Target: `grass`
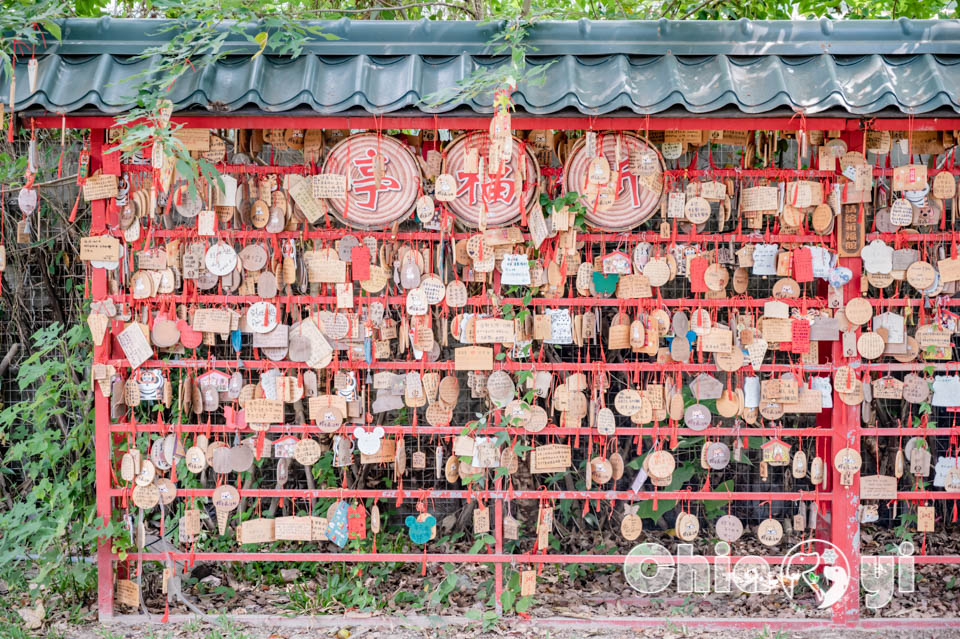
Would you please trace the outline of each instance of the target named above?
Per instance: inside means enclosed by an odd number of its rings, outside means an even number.
[[[214,627],[203,635],[203,639],[250,639],[250,635],[245,632],[240,624],[224,616],[219,616]]]
[[[761,631],[757,635],[757,639],[790,639],[791,635],[786,631],[782,629],[771,630],[769,626],[764,625]]]

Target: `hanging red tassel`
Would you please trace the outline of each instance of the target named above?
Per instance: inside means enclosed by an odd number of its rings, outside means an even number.
[[[262,456],[265,440],[265,431],[260,431],[257,435],[255,443],[255,456],[257,460],[260,460]]]
[[[82,188],[78,195],[69,217],[68,220],[71,223],[75,222],[78,211],[79,204],[82,193]]]

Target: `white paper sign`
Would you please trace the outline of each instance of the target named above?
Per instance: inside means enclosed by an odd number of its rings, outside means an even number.
[[[933,483],[935,487],[943,488],[945,484],[945,477],[947,472],[951,469],[960,468],[960,457],[948,457],[940,456],[937,461],[934,469],[935,473],[934,481]]]
[[[558,345],[572,344],[572,324],[570,314],[568,309],[545,309],[545,314],[550,318],[551,328],[551,338],[543,341],[544,343]]]
[[[831,379],[828,377],[815,376],[810,378],[810,386],[812,390],[815,390],[820,392],[822,396],[821,408],[832,408],[833,389]]]
[[[932,405],[938,407],[953,407],[960,406],[960,376],[950,375],[941,376],[937,374],[932,385],[933,391],[933,396],[931,400]]]
[[[890,273],[893,266],[893,255],[894,251],[893,247],[889,246],[882,240],[876,239],[871,242],[861,250],[861,256],[865,270],[870,273]]]
[[[754,263],[752,273],[755,275],[776,275],[776,265],[778,250],[779,248],[777,244],[757,244],[754,249],[753,256]]]
[[[221,175],[223,190],[219,190],[219,184],[216,193],[216,205],[228,207],[236,207],[237,178],[227,175]]]
[[[501,283],[505,285],[530,285],[530,271],[528,258],[526,254],[508,254],[503,257],[501,264]]]
[[[646,471],[641,468],[638,472],[631,486],[631,490],[635,493],[639,492],[642,488],[648,478]]]
[[[834,254],[826,248],[818,246],[808,246],[812,259],[812,270],[815,277],[826,279],[831,271],[834,259]]]
[[[117,339],[119,344],[123,350],[132,368],[136,369],[146,361],[153,355],[153,350],[138,323],[131,323],[118,335]]]
[[[551,236],[550,230],[543,215],[541,207],[537,204],[532,209],[528,219],[528,225],[530,230],[531,238],[535,247],[539,249],[540,246],[545,239]]]
[[[282,371],[279,369],[272,369],[262,373],[260,377],[260,385],[263,391],[265,399],[275,401],[279,399],[277,392],[277,381],[282,375]]]
[[[761,386],[759,378],[754,376],[749,376],[744,379],[744,385],[743,389],[744,393],[744,406],[747,408],[755,408],[759,407],[761,396]]]
[[[904,343],[905,337],[905,321],[903,316],[897,313],[891,312],[886,312],[872,317],[872,326],[874,331],[881,329],[886,329],[887,333],[886,343],[900,344]]]
[[[667,217],[673,219],[684,218],[684,212],[686,197],[685,193],[681,192],[671,192],[668,198]]]

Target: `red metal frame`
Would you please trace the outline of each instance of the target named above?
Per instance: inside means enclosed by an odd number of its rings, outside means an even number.
[[[892,620],[859,620],[859,524],[857,518],[859,475],[852,486],[841,486],[836,471],[831,471],[829,490],[786,492],[721,493],[696,491],[505,491],[499,479],[494,490],[469,492],[494,500],[494,547],[486,554],[305,553],[245,552],[192,553],[142,553],[143,560],[379,562],[474,562],[494,564],[497,602],[503,591],[503,564],[617,564],[625,559],[619,555],[507,554],[503,552],[503,500],[544,498],[609,500],[670,499],[703,499],[815,501],[827,508],[821,528],[846,555],[854,572],[847,595],[834,607],[832,619],[774,620],[717,619],[701,621],[711,625],[733,624],[743,627],[838,624],[868,627],[892,624]],[[515,116],[514,128],[634,130],[665,129],[798,130],[841,130],[852,149],[857,148],[865,120],[848,118],[777,118],[545,117]],[[357,117],[193,115],[173,118],[189,127],[234,128],[239,124],[248,128],[447,128],[486,129],[490,120],[483,116]],[[95,384],[97,514],[107,522],[112,518],[114,500],[124,497],[125,490],[111,486],[113,448],[123,433],[161,432],[161,425],[109,421],[109,403]],[[858,411],[835,399],[834,405],[843,408],[822,413],[815,428],[791,430],[782,434],[817,438],[818,452],[831,461],[833,452],[847,446],[859,450],[861,435],[903,435],[920,429],[861,428]],[[49,128],[91,128],[91,170],[99,169],[106,128],[115,125],[113,116],[34,116],[34,125]],[[417,499],[424,491],[386,490],[262,490],[243,490],[244,496],[309,498],[346,496]],[[113,581],[117,556],[111,552],[110,539],[101,539],[97,554],[100,617],[113,616]],[[883,130],[935,130],[960,129],[960,118],[907,119],[869,120],[870,129]],[[533,305],[613,305],[649,307],[652,301],[625,305],[619,300],[560,299],[533,299]],[[146,366],[187,367],[207,366],[234,367],[235,362],[187,359],[147,362]],[[622,238],[661,242],[657,233],[606,234],[597,233],[580,236],[588,242]],[[421,367],[408,362],[374,363],[336,361],[333,366],[372,369]],[[91,296],[99,301],[108,298],[105,271],[93,268]],[[105,201],[99,199],[92,204],[92,233],[105,230],[107,222]],[[114,359],[109,338],[94,353],[94,361],[127,368],[126,360]],[[859,295],[860,260],[850,259],[841,262],[854,271],[854,278],[846,288],[846,295]],[[429,435],[459,434],[460,426],[419,426],[415,433]],[[960,556],[914,556],[915,563],[960,564]],[[916,491],[898,493],[898,499],[944,499],[944,492]],[[278,234],[284,237],[336,238],[337,231],[321,230]],[[921,364],[866,364],[864,370],[920,370]],[[244,297],[201,294],[190,299],[211,303],[243,302]],[[427,490],[428,498],[459,499],[467,497],[467,490]],[[761,300],[700,301],[700,305],[757,307]],[[333,303],[334,296],[300,296],[288,299],[291,304]],[[226,432],[226,427],[185,423],[180,432]],[[244,364],[253,369],[270,367],[299,368],[297,363],[250,361]],[[537,367],[555,371],[580,370],[591,365],[541,363]],[[660,623],[655,619],[612,619],[603,623],[638,626]],[[833,238],[812,235],[783,238],[792,242],[833,242]],[[908,241],[938,241],[954,235],[937,233],[911,236]],[[640,364],[641,371],[672,371],[679,365]],[[824,354],[829,362],[842,362],[840,343],[833,343],[831,352]],[[376,232],[370,235],[414,240],[421,234]],[[550,425],[544,433],[573,436],[578,430]],[[257,236],[257,231],[225,231],[222,236],[243,239]],[[654,428],[620,428],[627,435],[653,435]],[[180,489],[182,496],[210,496],[210,489]],[[763,238],[723,233],[722,240],[751,241]],[[683,371],[716,370],[712,365],[683,364]],[[608,370],[635,370],[636,364],[602,364]],[[528,370],[531,364],[506,361],[506,370]],[[752,428],[750,435],[774,435],[780,429]],[[882,300],[883,305],[912,305],[920,300]],[[155,237],[178,237],[187,232],[156,230]],[[685,241],[718,240],[718,235],[686,236]],[[804,370],[830,372],[835,364],[825,363]],[[731,435],[734,429],[713,427],[708,434]],[[304,432],[306,425],[284,425],[288,432]],[[949,434],[951,429],[923,429],[924,434]],[[765,365],[763,371],[787,371],[790,367]],[[684,300],[662,300],[665,306],[684,306]],[[473,298],[471,304],[491,304],[490,298]],[[783,557],[769,555],[763,560],[776,565]],[[675,171],[688,177],[707,173],[698,171]],[[407,427],[386,427],[387,432],[407,432]],[[751,172],[730,170],[729,174],[745,176]],[[432,368],[453,368],[438,361]],[[503,299],[501,303],[520,303],[519,299]],[[695,433],[681,427],[679,435]],[[393,298],[357,298],[388,301]]]
[[[113,444],[110,430],[109,402],[103,395],[98,385],[94,384],[95,421],[96,489],[97,516],[105,523],[111,521],[113,512],[113,499],[111,495]],[[98,543],[97,557],[98,567],[98,609],[103,616],[112,616],[113,606],[114,576],[113,563],[115,559],[109,538],[101,538]],[[91,232],[96,233],[106,231],[106,201],[97,199],[92,205]],[[92,269],[92,297],[95,301],[107,298],[107,278],[105,269]],[[92,132],[90,169],[96,171],[102,164],[103,132]],[[108,359],[110,343],[107,339],[100,347],[94,347],[94,361],[99,362]]]
[[[511,127],[522,130],[544,129],[565,130],[702,130],[822,130],[861,131],[867,123],[873,130],[960,130],[960,118],[837,118],[791,117],[689,117],[631,116],[625,117],[593,116],[572,116],[566,117],[517,115],[512,118]],[[429,115],[403,116],[385,114],[352,116],[286,115],[191,115],[173,116],[172,121],[190,128],[236,128],[239,121],[245,128],[261,129],[276,128],[403,129],[425,129],[442,128],[486,130],[489,126],[490,116]],[[116,117],[103,115],[79,115],[40,114],[30,117],[37,127],[57,129],[63,126],[71,128],[107,129],[115,126]]]

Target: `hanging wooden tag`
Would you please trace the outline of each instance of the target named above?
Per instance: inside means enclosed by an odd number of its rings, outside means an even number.
[[[935,532],[935,510],[933,506],[919,506],[917,510],[917,532]]]
[[[799,511],[793,516],[793,527],[794,531],[801,532],[805,530],[806,526],[806,518],[803,505],[801,506]]]
[[[534,595],[536,591],[536,570],[524,570],[521,574],[521,597],[529,597]]]
[[[770,518],[763,521],[757,526],[757,538],[762,544],[769,547],[777,545],[783,537],[783,528],[781,523],[775,519]]]
[[[625,505],[625,514],[621,524],[621,533],[626,540],[632,541],[638,538],[643,528],[642,520],[637,514],[640,505]]]
[[[729,543],[737,541],[743,535],[743,525],[740,519],[733,515],[729,514],[720,517],[716,522],[715,527],[718,538]]]
[[[489,532],[490,528],[489,508],[478,506],[473,510],[473,530],[475,535],[483,534]]]
[[[505,539],[510,540],[517,540],[519,537],[519,521],[509,514],[503,518],[503,534]]]

